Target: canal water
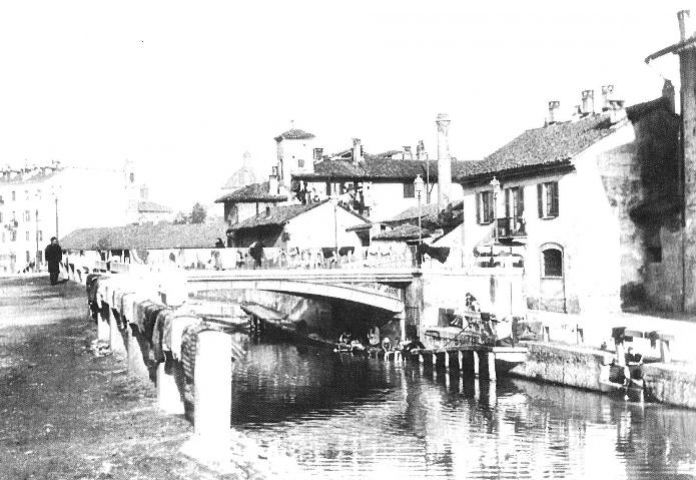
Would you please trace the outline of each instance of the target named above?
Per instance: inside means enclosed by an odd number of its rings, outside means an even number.
[[[233,384],[232,426],[263,445],[291,454],[309,478],[334,479],[404,479],[411,478],[522,479],[526,478],[579,479],[677,479],[696,478],[696,412],[649,404],[642,406],[588,392],[502,377],[494,384],[455,374],[446,374],[418,364],[397,365],[377,360],[335,354],[329,351],[266,341],[250,344],[247,357],[234,365]]]

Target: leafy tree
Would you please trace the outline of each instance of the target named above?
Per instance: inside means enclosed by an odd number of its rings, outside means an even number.
[[[207,213],[205,208],[197,202],[196,202],[193,207],[190,215],[189,222],[193,224],[197,224],[204,223],[206,218]]]

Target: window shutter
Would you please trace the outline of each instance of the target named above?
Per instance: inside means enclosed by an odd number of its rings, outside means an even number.
[[[476,193],[475,197],[476,199],[476,218],[477,224],[481,224],[481,193]]]
[[[555,183],[550,184],[551,190],[551,198],[550,213],[549,211],[550,216],[557,217],[559,214],[559,193],[558,182],[553,182]]]
[[[538,214],[539,218],[543,218],[544,217],[543,204],[543,184],[537,184],[537,188],[538,210]]]
[[[505,215],[506,217],[510,217],[512,216],[511,207],[510,196],[511,198],[511,189],[505,189]],[[514,195],[513,198],[514,200]]]

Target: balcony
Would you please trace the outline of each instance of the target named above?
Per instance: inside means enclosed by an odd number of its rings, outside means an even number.
[[[526,223],[524,217],[499,217],[496,222],[498,239],[508,239],[523,238],[527,236],[526,229]]]

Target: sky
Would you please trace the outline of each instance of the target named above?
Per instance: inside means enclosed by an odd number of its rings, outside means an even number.
[[[450,114],[450,152],[459,160],[484,158],[526,129],[542,126],[549,100],[560,100],[562,108],[580,104],[580,91],[594,88],[597,106],[602,85],[615,84],[615,94],[629,105],[659,97],[665,76],[678,87],[677,57],[670,55],[646,66],[644,57],[679,40],[676,11],[691,8],[696,20],[696,2],[619,0],[549,1],[388,0],[198,1],[61,1],[9,0],[0,3],[0,165],[44,164],[56,159],[67,165],[121,166],[127,159],[136,163],[140,179],[148,182],[150,199],[187,212],[195,202],[210,204],[221,195],[221,186],[241,165],[244,152],[249,151],[258,174],[266,178],[276,158],[274,137],[294,126],[315,134],[326,154],[349,148],[352,138],[360,138],[367,152],[376,153],[424,141],[431,158],[437,157],[435,116],[439,113]]]

